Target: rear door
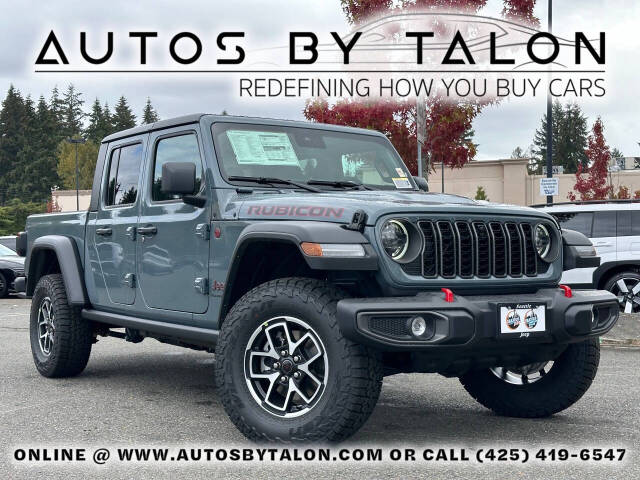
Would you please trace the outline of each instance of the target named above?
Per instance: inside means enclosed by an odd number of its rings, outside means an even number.
[[[640,259],[640,210],[622,210],[617,212],[617,261],[636,260]]]
[[[202,146],[199,136],[199,125],[195,125],[154,132],[149,139],[149,167],[145,176],[145,194],[138,225],[139,249],[138,269],[142,296],[147,308],[196,313],[205,313],[208,307],[209,224],[210,220],[211,194],[206,185],[203,164]],[[167,162],[188,162],[196,165],[196,190],[193,194],[205,197],[207,201],[203,207],[187,205],[180,198],[168,196],[161,191],[161,181],[162,165]]]
[[[594,211],[592,238],[591,239],[594,246],[601,259],[601,264],[608,262],[613,262],[617,260],[617,212],[612,210]]]
[[[101,276],[103,281],[95,281],[96,285],[105,284],[107,297],[102,299],[105,304],[132,305],[136,297],[136,255],[135,232],[139,212],[141,171],[145,149],[145,136],[126,139],[109,144],[108,154],[99,207],[95,221],[89,225],[87,235],[93,237],[99,264],[93,267],[93,276]]]

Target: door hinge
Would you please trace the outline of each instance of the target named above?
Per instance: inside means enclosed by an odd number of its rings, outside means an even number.
[[[204,240],[208,240],[210,237],[210,229],[209,224],[205,223],[201,223],[196,226],[195,232],[196,236],[200,237]]]
[[[199,293],[204,294],[208,294],[208,280],[205,278],[201,277],[197,277],[194,281],[194,287]]]
[[[134,288],[135,286],[135,274],[131,273],[128,273],[127,275],[126,273],[123,279],[123,283],[127,285],[131,288]]]

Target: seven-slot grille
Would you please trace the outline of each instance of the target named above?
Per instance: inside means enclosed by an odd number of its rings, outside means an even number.
[[[424,237],[424,246],[420,257],[413,262],[403,265],[404,272],[411,275],[421,275],[426,278],[474,278],[535,276],[537,272],[537,257],[534,245],[534,229],[531,223],[511,221],[504,222],[500,221],[432,220],[421,220],[417,223]]]

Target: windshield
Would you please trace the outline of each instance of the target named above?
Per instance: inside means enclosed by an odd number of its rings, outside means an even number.
[[[415,186],[406,167],[386,139],[371,135],[298,127],[283,127],[226,123],[217,123],[212,127],[216,152],[223,175],[233,183],[243,182],[238,177],[281,179],[316,185],[320,188],[353,188],[356,184],[377,189],[404,190],[414,190]],[[283,184],[277,184],[277,188],[283,188]]]
[[[0,256],[15,255],[16,255],[16,252],[15,252],[9,248],[1,244],[0,245]]]

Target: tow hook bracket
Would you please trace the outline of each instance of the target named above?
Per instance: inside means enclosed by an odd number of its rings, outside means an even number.
[[[445,302],[450,303],[454,302],[454,294],[451,289],[445,288],[441,288],[441,290],[445,295]]]
[[[572,291],[570,287],[566,285],[559,285],[559,288],[563,290],[566,298],[572,298]]]

